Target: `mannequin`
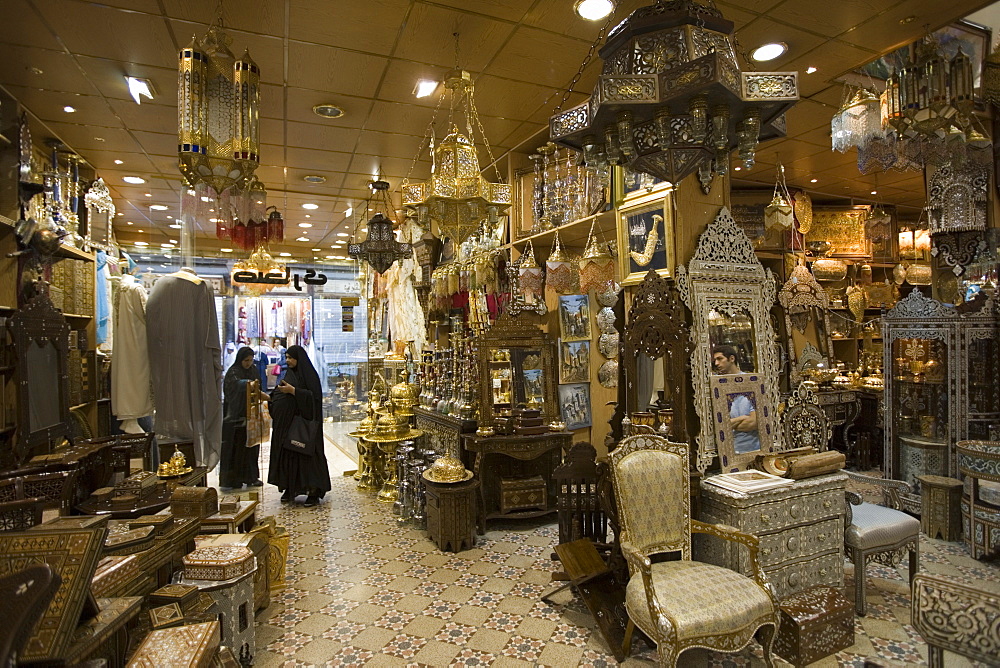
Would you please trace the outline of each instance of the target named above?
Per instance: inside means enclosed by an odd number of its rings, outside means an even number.
[[[156,405],[156,431],[158,435],[193,441],[198,464],[213,469],[220,459],[222,418],[221,385],[222,378],[221,349],[213,288],[189,267],[158,279],[151,292],[147,304],[147,334],[152,386]]]
[[[120,278],[113,305],[113,330],[115,334],[112,343],[111,392],[113,413],[122,421],[121,429],[126,433],[140,433],[144,431],[139,425],[137,419],[153,414],[153,398],[151,393],[146,323],[146,309],[147,295],[143,286],[132,273],[138,266],[129,258],[128,272]]]

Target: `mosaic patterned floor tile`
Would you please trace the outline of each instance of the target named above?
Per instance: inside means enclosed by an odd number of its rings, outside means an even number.
[[[464,649],[459,654],[449,665],[457,668],[489,666],[497,659],[496,655],[488,652],[471,649]]]
[[[873,646],[876,650],[880,658],[912,664],[922,663],[923,660],[915,644],[903,641],[898,641],[875,637],[870,639]]]
[[[406,634],[398,634],[383,648],[382,652],[386,654],[404,659],[412,659],[416,654],[428,641],[428,639]]]
[[[478,629],[475,627],[456,623],[450,621],[433,637],[437,640],[458,645],[465,645],[469,639]]]
[[[380,617],[375,623],[376,626],[395,631],[401,631],[417,616],[413,613],[394,610]]]
[[[513,633],[520,625],[524,618],[520,615],[505,613],[494,613],[489,616],[482,626],[507,633]]]
[[[284,634],[266,646],[267,651],[287,657],[293,657],[297,651],[301,649],[314,639],[312,636],[294,631],[289,631]]]
[[[324,664],[324,668],[353,668],[363,666],[375,656],[375,653],[369,650],[348,646],[344,646],[334,658]]]
[[[502,655],[527,661],[534,662],[540,657],[541,653],[545,646],[543,641],[524,636],[516,635],[512,635],[506,645],[501,651]]]
[[[350,621],[351,620],[342,619],[321,634],[321,638],[347,643],[362,631],[367,628],[366,624]]]

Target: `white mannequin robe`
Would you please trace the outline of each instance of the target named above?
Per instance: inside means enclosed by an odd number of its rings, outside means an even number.
[[[150,378],[145,308],[147,297],[144,287],[133,276],[127,275],[121,278],[115,297],[112,328],[115,332],[112,349],[111,384],[112,412],[122,421],[141,418],[153,414],[153,401]]]

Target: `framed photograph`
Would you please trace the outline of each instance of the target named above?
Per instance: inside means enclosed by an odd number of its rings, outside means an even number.
[[[564,342],[587,341],[591,340],[590,310],[589,295],[564,295],[559,297],[559,313],[561,337]]]
[[[754,372],[712,376],[710,385],[713,425],[715,430],[721,467],[724,473],[746,469],[758,455],[772,452],[775,441],[775,422],[766,400],[767,395],[762,377]]]
[[[615,204],[619,207],[629,202],[644,198],[655,193],[660,193],[670,187],[670,183],[646,173],[633,171],[623,166],[614,166],[614,182]]]
[[[670,192],[653,195],[618,209],[617,231],[619,252],[619,268],[622,286],[639,284],[650,268],[665,278],[672,277],[673,263],[673,225]]]
[[[589,382],[590,364],[590,340],[585,341],[561,342],[560,349],[560,360],[559,383],[572,383]]]
[[[588,383],[576,383],[572,384],[560,385],[558,389],[560,407],[562,419],[566,424],[567,430],[574,430],[591,426],[592,422],[590,398],[590,388]]]

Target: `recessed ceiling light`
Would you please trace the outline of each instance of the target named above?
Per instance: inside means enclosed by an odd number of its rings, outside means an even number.
[[[296,241],[301,242],[309,241],[310,240],[306,237],[298,237],[296,240]]]
[[[734,171],[741,171],[743,167],[737,166],[735,168],[734,166]]]
[[[211,198],[207,196],[202,196],[200,201],[207,202],[211,201]]]
[[[129,76],[125,76],[129,91],[134,100],[137,104],[141,103],[140,97],[145,97],[151,100],[155,97],[151,82],[147,79]]]
[[[317,248],[312,248],[311,251],[315,252],[319,252],[323,249]]]
[[[339,237],[347,237],[351,236],[347,233],[341,232],[336,234]]]
[[[439,82],[434,80],[420,79],[422,80],[418,80],[413,90],[413,95],[418,98],[423,98],[432,95],[439,86]]]
[[[327,104],[318,104],[313,107],[313,111],[315,114],[324,118],[332,119],[341,118],[344,114],[344,110],[335,105],[326,103]]]
[[[899,20],[899,23],[905,25],[910,23],[916,20],[918,18],[914,15],[909,15]]]
[[[760,62],[764,62],[776,59],[785,53],[788,48],[787,44],[780,42],[776,42],[763,45],[755,49],[751,54],[751,58],[755,61]]]
[[[168,226],[171,228],[176,229],[180,229],[184,226],[183,225],[175,223]]]
[[[808,66],[806,70],[806,74],[811,74],[816,72],[817,68],[812,66]]]
[[[878,195],[877,190],[874,190],[869,193],[872,195]]]
[[[225,253],[229,253],[233,252],[233,249],[231,248],[220,248],[220,251]]]
[[[162,242],[161,247],[166,248],[171,248],[171,243],[163,243]]]
[[[146,193],[145,192],[144,197],[152,197],[151,193]]]
[[[127,221],[126,224],[128,225],[132,225],[135,224],[131,221]]]
[[[96,136],[95,135],[94,140],[100,142],[105,142],[105,140],[103,137]]]
[[[345,217],[350,217],[353,213],[353,207],[348,207],[345,211],[344,213]]]
[[[326,177],[318,175],[307,175],[303,177],[303,180],[309,183],[316,184],[326,183],[327,179]]]
[[[319,205],[314,203],[304,203],[303,205],[302,203],[302,208],[309,210],[315,210],[319,208]]]
[[[309,214],[304,214],[304,217],[307,218],[311,218],[311,215]]]
[[[64,106],[63,111],[67,113],[72,113],[76,112],[76,109],[71,106],[68,105]]]
[[[291,253],[287,252],[282,252],[278,254],[280,255],[278,256],[285,257],[291,257]]]
[[[302,222],[304,223],[300,223],[297,225],[301,228],[310,228],[314,225],[312,223],[308,223]]]
[[[136,176],[123,176],[123,181],[130,184],[142,184],[146,182],[143,178]]]
[[[148,260],[151,258],[148,256],[141,256],[140,259],[143,260]]]
[[[810,183],[814,183],[818,182],[818,179],[816,178],[814,178],[810,180]]]
[[[148,242],[142,241],[137,241],[136,240],[135,245],[140,246],[148,246]]]
[[[599,20],[608,16],[614,9],[614,3],[610,0],[578,0],[574,5],[575,12],[582,18],[593,21]]]
[[[116,159],[115,161],[114,159],[114,164],[119,165],[124,164],[124,161],[120,160],[121,159]]]
[[[173,219],[173,216],[169,215],[168,215],[165,217],[169,220]]]
[[[338,257],[334,255],[328,255],[327,254],[326,259],[335,259]]]
[[[161,211],[168,210],[169,207],[165,205],[155,204],[148,207],[152,210]]]
[[[40,75],[45,74],[43,70],[37,67],[27,67],[28,71],[35,75]]]
[[[116,215],[119,217],[123,217],[125,213],[119,212]]]

